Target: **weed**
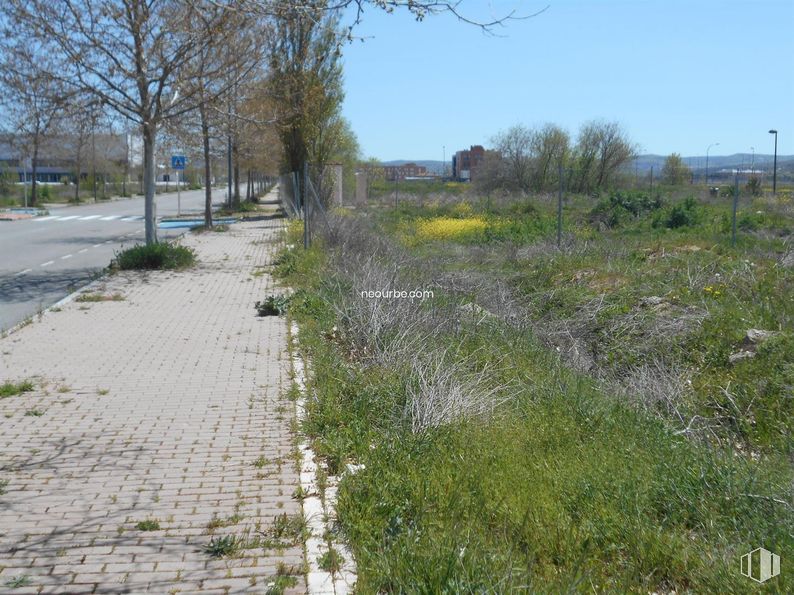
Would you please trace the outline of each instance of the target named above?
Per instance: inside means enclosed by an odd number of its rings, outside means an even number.
[[[289,302],[289,297],[279,295],[279,296],[270,295],[262,301],[255,302],[255,306],[258,316],[277,316],[286,313]]]
[[[4,495],[6,493],[6,489],[9,484],[9,480],[0,480],[0,495]]]
[[[266,457],[262,456],[259,456],[252,464],[253,466],[260,469],[263,468],[269,464],[270,462]]]
[[[81,303],[85,302],[90,303],[109,301],[123,301],[126,299],[122,294],[117,293],[109,295],[98,293],[83,293],[74,300]]]
[[[23,575],[13,577],[6,581],[4,585],[9,588],[22,588],[28,586],[32,584],[32,580],[29,576]]]
[[[97,389],[97,394],[100,396],[104,396],[110,393],[109,389],[103,389],[105,388],[101,389]]]
[[[60,385],[57,389],[57,393],[63,394],[71,392],[71,388],[69,386],[65,385]]]
[[[344,558],[336,549],[331,546],[328,551],[322,554],[318,561],[319,567],[327,572],[334,574],[339,572],[344,562]]]
[[[303,537],[307,528],[307,524],[303,515],[299,513],[292,515],[285,513],[276,516],[268,534],[272,538],[290,543],[296,543]]]
[[[167,242],[145,245],[137,245],[131,248],[115,253],[114,261],[116,266],[121,270],[148,270],[181,269],[192,266],[196,260],[196,254],[191,248]]]
[[[35,417],[43,416],[45,412],[42,410],[35,408],[33,409],[27,410],[24,415],[26,416],[30,416]]]
[[[190,231],[194,233],[218,232],[227,232],[230,228],[229,226],[224,224],[219,225],[214,225],[210,227],[204,226],[206,225],[201,225],[190,228]]]
[[[234,514],[222,520],[220,517],[215,517],[208,523],[207,528],[211,532],[215,530],[215,529],[222,528],[234,525],[238,523],[244,519],[244,516],[238,513],[234,513]]]
[[[279,567],[276,574],[269,577],[267,583],[266,595],[282,595],[288,589],[295,587],[298,581],[296,577],[290,574],[286,570],[282,572],[281,567]]]
[[[213,537],[204,549],[205,553],[209,554],[215,557],[230,557],[235,555],[242,549],[243,541],[238,537],[234,535],[225,535],[227,536]]]
[[[135,526],[137,530],[142,531],[159,531],[161,527],[158,519],[147,519],[137,523]]]
[[[21,394],[27,392],[31,392],[34,390],[34,386],[32,382],[27,380],[16,383],[7,381],[0,385],[0,398],[4,398]]]

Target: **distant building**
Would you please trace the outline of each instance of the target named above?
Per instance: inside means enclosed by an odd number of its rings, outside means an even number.
[[[92,140],[88,140],[82,148],[82,156],[79,175],[84,180],[92,169],[96,169],[98,174],[105,174],[114,171],[123,171],[136,164],[136,139],[130,135],[100,133]],[[39,150],[36,175],[37,182],[48,183],[74,182],[77,174],[75,154],[77,150],[74,139],[66,136],[46,137]],[[29,148],[25,146],[24,139],[10,135],[2,135],[0,139],[0,175],[8,175],[16,182],[24,182],[28,183],[32,181],[32,166]]]
[[[419,165],[415,163],[407,163],[407,164],[396,166],[393,165],[383,166],[384,179],[387,181],[403,180],[407,178],[426,177],[428,176],[427,167]]]
[[[473,145],[467,150],[457,151],[452,158],[452,174],[453,178],[459,181],[470,181],[476,177],[476,171],[484,160],[486,151],[482,145]]]

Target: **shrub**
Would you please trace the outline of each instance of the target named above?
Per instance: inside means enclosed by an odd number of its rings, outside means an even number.
[[[591,211],[589,215],[590,222],[595,224],[602,223],[610,227],[617,227],[623,224],[628,216],[639,217],[649,212],[655,211],[661,208],[663,204],[661,198],[657,195],[653,197],[643,192],[622,192],[618,191],[610,195],[608,199],[602,199]]]
[[[701,210],[694,197],[689,197],[682,202],[675,205],[664,213],[658,215],[653,222],[653,227],[665,227],[671,229],[676,229],[682,227],[689,227],[695,225],[700,222],[702,217]]]
[[[193,265],[197,259],[195,253],[191,248],[164,242],[146,245],[140,244],[120,252],[116,252],[114,261],[119,270],[169,270],[186,268]]]
[[[762,184],[760,178],[754,175],[748,179],[746,186],[747,191],[753,196],[760,196],[762,193]]]

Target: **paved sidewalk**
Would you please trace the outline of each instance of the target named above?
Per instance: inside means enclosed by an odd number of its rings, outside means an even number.
[[[279,219],[235,224],[228,232],[190,235],[183,241],[198,251],[200,264],[191,271],[117,274],[92,293],[121,294],[123,301],[73,302],[0,340],[0,382],[35,378],[35,392],[0,399],[0,482],[9,482],[0,493],[0,593],[265,593],[272,582],[290,585],[286,592],[305,593],[303,544],[294,530],[302,508],[292,496],[299,483],[295,467],[291,429],[295,409],[285,394],[290,382],[286,323],[282,317],[257,318],[253,302],[277,291],[265,265],[271,264]],[[235,557],[215,558],[203,550],[215,535],[247,536],[244,549]],[[137,523],[158,520],[160,530]]]

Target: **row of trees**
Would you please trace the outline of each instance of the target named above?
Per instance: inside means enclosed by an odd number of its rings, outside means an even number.
[[[612,183],[618,171],[636,156],[636,146],[617,122],[592,121],[585,124],[580,128],[574,144],[568,131],[554,124],[547,124],[539,128],[531,129],[519,124],[497,135],[492,142],[494,150],[488,152],[476,176],[477,184],[486,191],[498,188],[522,192],[554,190],[559,186],[559,171],[561,166],[565,171],[567,189],[576,192],[590,192],[596,189],[607,187]]]
[[[6,125],[31,139],[31,155],[35,169],[41,140],[55,127],[58,119],[68,114],[80,117],[95,108],[135,128],[142,141],[142,162],[147,244],[155,241],[155,150],[164,135],[193,147],[199,138],[206,180],[212,179],[212,155],[230,154],[233,165],[233,202],[240,201],[240,171],[269,169],[279,163],[283,171],[295,171],[309,160],[320,173],[328,160],[354,160],[358,148],[349,126],[340,115],[342,96],[340,53],[342,44],[349,39],[365,8],[384,10],[404,9],[420,20],[432,13],[445,12],[487,30],[515,16],[510,13],[489,22],[475,22],[459,12],[459,3],[415,0],[151,0],[6,0],[0,20],[0,79]],[[206,183],[206,221],[211,225],[211,190]],[[341,27],[341,14],[351,15],[352,23]]]

